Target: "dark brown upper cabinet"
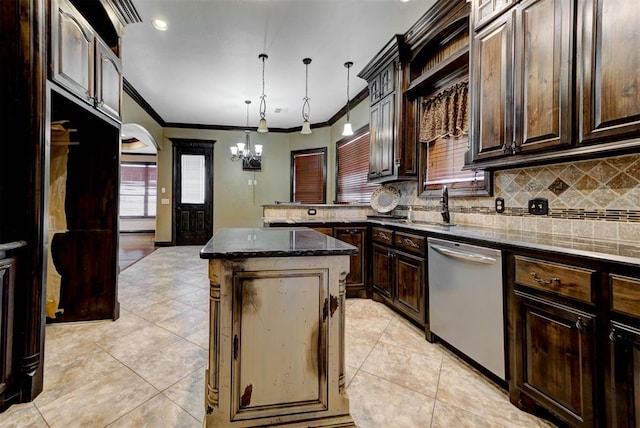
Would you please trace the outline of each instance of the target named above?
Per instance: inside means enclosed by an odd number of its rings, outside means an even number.
[[[572,121],[572,42],[574,9],[571,2],[556,0],[530,0],[519,4],[516,8],[506,13],[474,36],[473,44],[472,93],[472,139],[474,143],[473,162],[490,159],[505,158],[516,154],[533,152],[570,145]]]
[[[473,146],[473,161],[496,158],[504,156],[513,144],[513,25],[515,18],[514,12],[510,12],[502,17],[480,32],[474,35],[472,42],[472,49],[470,85],[470,135]]]
[[[404,92],[406,79],[406,58],[408,51],[402,35],[395,35],[391,40],[363,69],[358,76],[368,81],[370,96],[370,164],[368,181],[379,183],[401,180],[415,180],[417,172],[416,165],[416,148],[415,141],[406,141],[403,134],[403,129],[401,120],[405,106]]]
[[[51,79],[85,102],[117,120],[120,118],[120,110],[122,81],[121,62],[115,52],[118,47],[110,47],[102,41],[93,28],[76,8],[67,0],[54,0],[51,21]]]
[[[636,24],[640,18],[640,11],[632,0],[529,0],[516,2],[514,7],[485,15],[479,10],[492,2],[475,0],[473,17],[482,20],[471,25],[474,29],[471,51],[471,147],[466,167],[497,169],[518,165],[548,163],[618,154],[638,147],[640,130],[639,76],[640,52],[636,49],[624,49],[640,42]]]
[[[637,0],[581,0],[578,18],[579,27],[578,42],[578,99],[580,110],[578,143],[582,145],[640,137],[640,51],[637,47],[640,43],[640,33],[637,26],[640,21],[640,10]]]

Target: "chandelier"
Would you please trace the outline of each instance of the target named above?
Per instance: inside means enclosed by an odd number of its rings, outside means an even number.
[[[239,142],[234,146],[230,147],[232,161],[238,161],[242,160],[244,170],[261,170],[261,159],[263,146],[258,144],[255,145],[255,149],[253,152],[251,148],[250,135],[251,131],[249,128],[249,106],[252,102],[246,99],[245,103],[247,106],[247,120],[245,132],[245,142]]]

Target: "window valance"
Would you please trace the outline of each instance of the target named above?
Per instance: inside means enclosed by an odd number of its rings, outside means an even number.
[[[433,142],[439,138],[458,137],[468,134],[468,81],[463,81],[448,87],[423,101],[424,112],[420,126],[420,142],[425,143]]]

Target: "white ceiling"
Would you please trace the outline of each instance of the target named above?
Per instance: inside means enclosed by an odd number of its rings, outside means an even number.
[[[249,125],[255,127],[258,123],[262,65],[259,54],[266,53],[265,73],[266,117],[270,128],[290,128],[302,125],[301,111],[305,88],[305,67],[301,59],[310,56],[308,94],[311,106],[310,123],[326,122],[346,104],[346,61],[355,62],[350,72],[350,98],[354,97],[367,83],[356,75],[395,34],[405,33],[433,4],[436,0],[411,0],[405,3],[398,0],[132,0],[144,22],[127,26],[122,40],[124,77],[166,122],[213,125],[246,126],[246,107],[244,100],[251,100]],[[168,31],[162,32],[152,28],[151,19],[160,17],[168,21]]]

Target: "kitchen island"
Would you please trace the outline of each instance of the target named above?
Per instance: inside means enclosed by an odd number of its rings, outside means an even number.
[[[200,257],[209,260],[210,303],[209,353],[206,381],[204,427],[294,426],[325,426],[340,427],[355,426],[349,412],[349,403],[345,388],[344,322],[345,312],[345,279],[349,271],[349,257],[358,250],[354,247],[308,228],[236,228],[220,229],[200,251]]]

